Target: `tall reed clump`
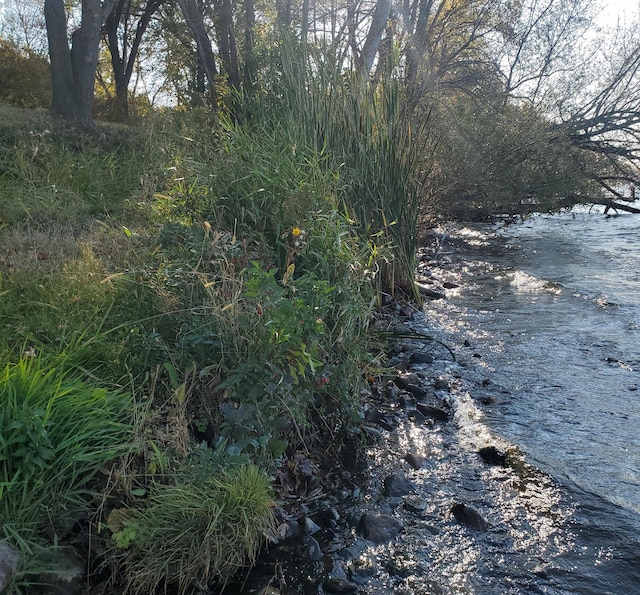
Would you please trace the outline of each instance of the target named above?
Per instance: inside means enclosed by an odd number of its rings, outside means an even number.
[[[259,109],[272,118],[275,129],[282,121],[293,122],[298,135],[296,146],[310,148],[323,158],[318,162],[322,169],[336,177],[336,197],[359,226],[362,236],[379,246],[390,245],[393,258],[390,263],[378,263],[382,269],[380,279],[387,290],[392,290],[397,282],[410,290],[413,286],[415,255],[417,246],[416,229],[418,213],[419,168],[424,158],[422,154],[428,132],[424,122],[412,121],[409,113],[403,109],[401,86],[389,68],[378,82],[366,81],[360,75],[346,72],[340,68],[341,61],[328,50],[313,50],[285,43],[281,48],[273,78],[275,87]]]
[[[39,535],[46,526],[54,528],[61,516],[88,510],[101,486],[96,477],[101,469],[131,448],[131,429],[132,401],[129,395],[89,385],[76,374],[64,370],[64,361],[53,365],[37,358],[24,358],[16,363],[6,365],[0,372],[0,509],[0,537],[5,536],[29,556],[34,543],[46,544]]]

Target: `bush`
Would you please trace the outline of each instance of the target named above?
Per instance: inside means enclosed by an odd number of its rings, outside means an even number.
[[[589,195],[585,174],[585,154],[579,151],[538,111],[530,107],[502,103],[487,97],[481,106],[475,99],[460,97],[450,103],[445,110],[435,110],[434,123],[441,133],[435,155],[437,164],[430,180],[432,199],[428,207],[431,218],[439,217],[466,220],[483,220],[499,214],[526,215],[535,212],[552,212],[575,203],[574,195]]]
[[[30,108],[43,107],[49,107],[51,100],[51,91],[50,70],[48,60],[44,57],[31,51],[22,51],[11,41],[0,39],[0,99],[14,105]]]

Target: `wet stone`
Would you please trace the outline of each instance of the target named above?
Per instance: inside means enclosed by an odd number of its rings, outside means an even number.
[[[416,407],[419,412],[426,417],[434,419],[440,421],[447,422],[450,417],[450,413],[446,410],[439,407],[435,407],[424,403],[417,403]]]
[[[304,532],[309,535],[318,532],[320,528],[313,520],[308,517],[303,517],[303,522]]]
[[[429,422],[433,426],[433,419],[428,418],[419,411],[417,410],[413,410],[409,412],[408,417],[416,424],[423,424]]]
[[[499,466],[508,466],[507,454],[494,446],[487,446],[489,447],[484,447],[479,450],[478,453],[484,462],[490,465]]]
[[[366,412],[365,418],[368,421],[376,424],[380,427],[388,431],[392,431],[398,427],[399,423],[398,419],[394,415],[376,409],[372,409]]]
[[[342,594],[351,594],[356,593],[358,589],[358,585],[354,583],[348,581],[344,579],[336,578],[328,578],[323,581],[322,586],[325,592],[329,593]]]
[[[451,509],[451,511],[457,522],[470,528],[480,531],[484,531],[488,530],[488,524],[476,509],[463,503],[455,503]]]
[[[420,382],[419,378],[415,373],[405,372],[398,375],[394,380],[395,383],[399,388],[407,390],[407,386],[411,384],[417,384]]]
[[[395,383],[389,382],[385,388],[385,397],[390,400],[394,400],[399,396],[400,389]]]
[[[408,384],[405,390],[406,390],[411,393],[414,397],[419,398],[421,398],[427,395],[427,391],[423,388],[420,386],[416,384]]]
[[[434,388],[437,390],[445,390],[449,391],[450,390],[450,386],[449,382],[445,379],[441,378],[438,378],[434,380]]]
[[[425,457],[420,456],[412,453],[408,453],[404,458],[404,459],[413,469],[417,470],[421,469],[424,465]]]
[[[426,500],[417,496],[408,495],[404,497],[403,503],[404,509],[410,512],[421,515],[426,511],[427,505]]]
[[[376,442],[380,442],[384,440],[384,435],[380,429],[374,428],[370,426],[365,426],[362,428],[368,444],[375,444]]]
[[[395,474],[386,477],[384,480],[384,495],[388,497],[401,497],[413,491],[414,487],[413,483],[407,478],[401,475]]]
[[[416,364],[431,364],[435,361],[432,355],[417,351],[412,353],[410,357],[410,362]]]
[[[424,348],[424,346],[422,343],[412,342],[405,342],[402,346],[402,350],[405,352],[415,352],[420,350]]]
[[[402,530],[402,523],[394,517],[385,514],[377,515],[366,513],[361,518],[358,527],[358,532],[366,539],[376,544],[382,544],[390,541]]]
[[[316,561],[322,559],[323,553],[319,544],[316,539],[307,535],[304,540],[304,544],[308,555],[311,560]]]

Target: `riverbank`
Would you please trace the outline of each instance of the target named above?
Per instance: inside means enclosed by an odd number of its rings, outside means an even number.
[[[457,332],[448,331],[454,323],[438,301],[402,319],[395,317],[392,328],[402,336],[391,348],[389,362],[398,372],[394,382],[374,387],[365,397],[362,413],[369,442],[364,470],[358,475],[337,473],[344,484],[302,513],[314,522],[262,559],[252,576],[273,577],[273,593],[392,593],[396,594],[467,593],[487,594],[521,592],[619,594],[638,577],[636,542],[625,543],[625,515],[592,497],[582,500],[574,487],[535,468],[517,446],[498,436],[487,420],[502,414],[515,396],[497,381],[495,373],[485,361],[489,355],[474,340],[484,329],[469,327],[459,318]],[[421,272],[455,301],[465,286],[457,253],[465,238],[455,237],[440,247],[438,259],[425,255]],[[443,343],[422,339],[427,334]],[[247,585],[243,593],[258,592]]]

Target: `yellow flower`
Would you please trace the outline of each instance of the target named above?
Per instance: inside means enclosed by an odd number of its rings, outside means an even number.
[[[302,230],[300,228],[296,227],[294,228],[293,228],[292,232],[291,232],[294,237],[297,237],[301,235],[302,234]]]

